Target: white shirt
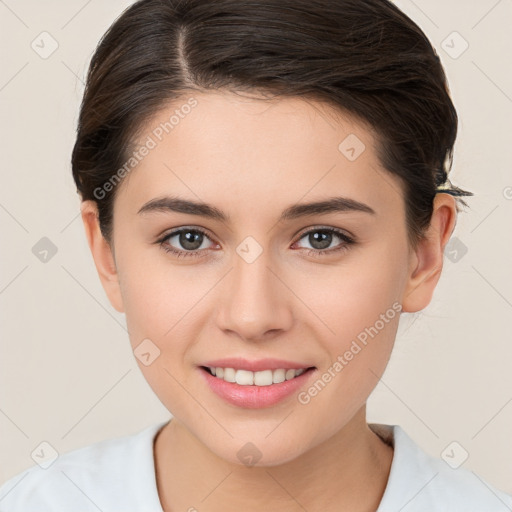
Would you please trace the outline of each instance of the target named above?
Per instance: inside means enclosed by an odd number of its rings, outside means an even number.
[[[156,434],[168,421],[151,426],[133,435],[101,441],[59,456],[46,470],[36,465],[11,478],[0,487],[0,512],[163,512],[158,495],[155,474],[153,443]],[[388,483],[377,512],[512,512],[512,496],[495,489],[470,471],[462,468],[452,469],[445,461],[429,456],[398,426],[370,424],[371,428],[395,448]]]

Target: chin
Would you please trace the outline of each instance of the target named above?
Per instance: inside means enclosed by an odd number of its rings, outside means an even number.
[[[263,437],[260,441],[255,439],[256,435],[251,442],[250,437],[245,435],[243,439],[235,438],[230,440],[228,444],[224,444],[220,446],[209,446],[210,450],[220,458],[231,464],[249,468],[258,467],[271,467],[285,464],[301,456],[306,450],[302,451],[297,440],[294,440],[292,435],[285,436],[288,442],[285,444],[282,438],[276,435],[274,440],[271,441]]]

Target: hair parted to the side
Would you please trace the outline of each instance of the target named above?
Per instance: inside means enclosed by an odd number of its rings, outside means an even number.
[[[123,12],[103,36],[92,58],[80,111],[76,140],[72,155],[73,176],[82,200],[97,201],[101,231],[107,240],[111,240],[113,203],[117,187],[105,187],[100,200],[95,194],[125,163],[138,130],[164,106],[194,93],[217,90],[254,92],[269,98],[296,97],[324,102],[355,117],[373,130],[378,143],[377,152],[381,164],[390,173],[400,177],[404,189],[409,240],[414,247],[430,223],[435,193],[451,193],[464,205],[460,197],[472,194],[452,185],[447,177],[451,167],[458,120],[439,57],[420,28],[389,0],[139,0]]]

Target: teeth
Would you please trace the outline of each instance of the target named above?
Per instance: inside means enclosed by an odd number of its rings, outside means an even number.
[[[283,382],[286,380],[290,380],[300,375],[306,371],[306,369],[286,369],[266,370],[254,372],[245,370],[236,370],[232,368],[208,367],[211,373],[215,376],[229,382],[241,385],[249,385],[266,386]]]

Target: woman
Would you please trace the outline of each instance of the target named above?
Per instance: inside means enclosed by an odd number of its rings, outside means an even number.
[[[207,511],[252,510],[397,511],[503,511],[512,509],[512,498],[468,472],[426,455],[399,426],[366,423],[366,401],[385,369],[393,347],[401,312],[417,312],[428,306],[441,273],[444,249],[455,227],[459,197],[471,194],[451,185],[448,179],[458,120],[439,59],[421,30],[387,0],[217,0],[140,0],[124,12],[103,37],[91,61],[72,160],[73,174],[82,202],[82,218],[95,265],[108,298],[117,310],[125,313],[132,348],[146,380],[174,418],[132,436],[106,441],[63,455],[47,469],[33,468],[3,485],[0,510]]]

